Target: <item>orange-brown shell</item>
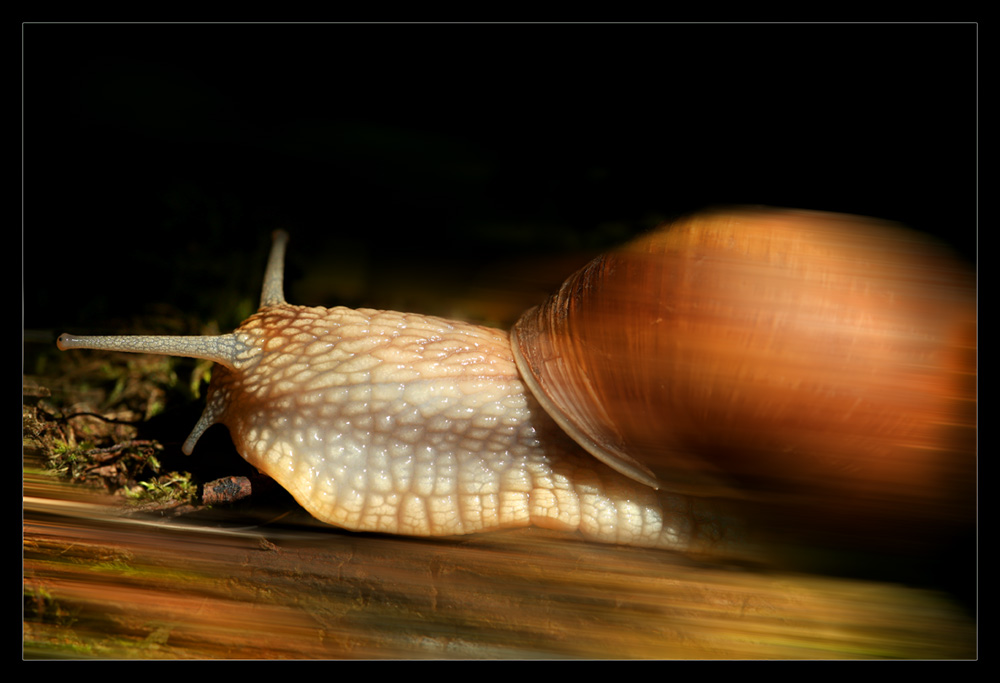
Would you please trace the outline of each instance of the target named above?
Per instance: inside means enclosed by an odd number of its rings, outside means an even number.
[[[546,303],[526,313],[514,328],[514,348],[524,380],[558,422],[594,454],[626,474],[657,487],[716,495],[850,495],[853,500],[884,504],[888,495],[918,500],[937,497],[934,488],[967,472],[973,449],[975,353],[974,289],[966,274],[938,249],[902,230],[868,219],[810,212],[750,211],[702,214],[599,257],[569,279]]]

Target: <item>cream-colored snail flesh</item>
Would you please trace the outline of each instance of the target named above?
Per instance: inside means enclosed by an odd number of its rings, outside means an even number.
[[[414,535],[453,535],[528,525],[576,531],[599,541],[693,551],[713,550],[739,541],[739,531],[717,499],[783,502],[851,494],[855,502],[949,504],[923,488],[952,473],[969,403],[969,358],[975,354],[972,290],[958,269],[919,242],[890,227],[850,217],[778,210],[707,213],[674,224],[590,264],[514,327],[516,355],[505,331],[418,314],[289,305],[282,294],[285,233],[276,231],[259,310],[232,333],[213,337],[59,337],[59,349],[88,348],[197,357],[216,362],[205,411],[182,448],[189,455],[208,426],[225,423],[241,456],[287,489],[317,519],[346,529]]]

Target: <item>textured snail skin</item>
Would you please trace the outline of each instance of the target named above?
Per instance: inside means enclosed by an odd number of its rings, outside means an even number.
[[[231,334],[214,337],[59,337],[59,348],[96,348],[209,358],[216,362],[205,411],[183,446],[188,455],[208,426],[225,423],[241,456],[286,488],[317,519],[346,529],[414,535],[452,535],[530,525],[581,532],[587,537],[605,542],[696,551],[720,546],[732,528],[706,516],[701,501],[656,491],[630,480],[586,455],[552,423],[521,383],[505,331],[426,316],[385,311],[313,308],[285,304],[281,288],[281,263],[287,235],[278,232],[269,265],[260,310]]]

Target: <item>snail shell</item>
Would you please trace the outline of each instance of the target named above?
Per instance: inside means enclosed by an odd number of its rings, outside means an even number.
[[[711,498],[747,499],[834,493],[881,500],[887,483],[912,495],[955,460],[952,429],[968,406],[969,348],[975,349],[970,287],[927,247],[887,227],[840,216],[784,211],[746,211],[702,215],[663,229],[595,261],[572,277],[546,304],[525,314],[514,328],[514,352],[504,331],[433,317],[385,311],[296,307],[283,300],[282,278],[286,234],[275,233],[259,310],[231,334],[209,337],[59,337],[59,348],[95,348],[199,357],[216,361],[206,408],[183,448],[189,455],[203,432],[214,423],[226,424],[241,456],[284,486],[315,518],[347,529],[418,535],[454,535],[529,524],[581,532],[594,540],[689,550],[715,549],[733,543],[739,530]],[[590,457],[553,424],[547,413],[600,461]]]
[[[761,502],[780,515],[805,514],[809,524],[845,521],[855,534],[861,525],[880,535],[889,521],[942,520],[971,498],[975,361],[974,291],[967,274],[938,247],[901,228],[871,219],[817,212],[748,210],[699,214],[600,257],[570,277],[544,304],[524,314],[512,330],[515,356],[525,382],[559,424],[593,455],[630,477],[654,487]]]

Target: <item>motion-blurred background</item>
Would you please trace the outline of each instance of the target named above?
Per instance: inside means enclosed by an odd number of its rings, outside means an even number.
[[[54,339],[60,333],[229,331],[256,309],[270,231],[280,226],[292,233],[285,283],[291,303],[415,310],[506,327],[592,256],[676,215],[718,205],[753,204],[852,213],[899,221],[942,241],[972,266],[977,242],[977,25],[967,24],[321,25],[25,24],[22,31],[23,134],[22,295],[26,375],[33,378],[63,372],[56,367]],[[630,620],[636,634],[649,634],[652,649],[609,648],[607,652],[554,644],[575,632],[553,617],[552,605],[526,593],[524,605],[541,604],[539,623],[557,623],[555,641],[532,630],[512,648],[458,650],[458,656],[965,656],[972,652],[970,617],[975,612],[975,542],[970,536],[944,547],[916,567],[908,559],[883,571],[858,570],[863,578],[941,589],[956,602],[961,623],[940,653],[924,645],[940,638],[938,612],[924,611],[923,603],[906,593],[876,618],[857,605],[844,611],[849,645],[826,639],[829,618],[817,616],[810,600],[831,596],[834,614],[846,604],[869,605],[881,586],[844,590],[779,583],[726,593],[726,614],[748,615],[754,630],[777,614],[779,649],[759,648],[756,635],[739,648],[716,647],[718,598],[731,579],[697,569],[693,583],[673,585],[689,569],[668,568],[631,598],[571,589],[582,605],[600,601],[591,618],[609,630],[617,630],[615,608],[633,604],[644,615],[652,594],[666,604],[652,628]],[[324,537],[315,546],[347,554],[333,563],[324,555],[316,564],[348,574],[344,566],[363,577],[347,584],[326,577],[308,590],[348,590],[336,617],[293,612],[309,634],[321,633],[314,650],[184,650],[190,656],[445,656],[422,640],[353,651],[331,637],[351,616],[387,608],[389,624],[414,624],[410,635],[479,633],[465,621],[435,621],[450,612],[446,591],[465,590],[454,578],[474,561],[447,554],[461,545],[346,535],[330,547]],[[386,588],[365,554],[427,552],[411,590]],[[699,607],[708,613],[662,619],[688,607],[671,592],[697,586]],[[535,586],[533,550],[485,566],[524,566]],[[249,587],[274,554],[245,561]],[[166,635],[152,656],[175,656],[183,647]],[[485,568],[469,595],[495,584],[512,593]],[[174,588],[135,598],[135,605],[158,605]],[[79,539],[74,530],[51,551],[59,557]],[[568,551],[616,561],[614,549]],[[129,635],[141,641],[160,632],[145,623]],[[177,420],[183,439],[200,407]],[[802,601],[803,622],[780,600]],[[224,429],[214,435],[214,447],[231,449]],[[547,590],[551,596],[568,585],[561,574]],[[104,616],[108,599],[85,597]],[[105,542],[125,548],[123,537],[110,532]],[[785,646],[806,633],[810,646]],[[49,605],[33,582],[31,599]],[[108,596],[125,586],[112,575]],[[268,618],[256,619],[267,642]],[[660,642],[680,642],[678,649],[657,649]],[[910,624],[919,638],[895,630]]]

